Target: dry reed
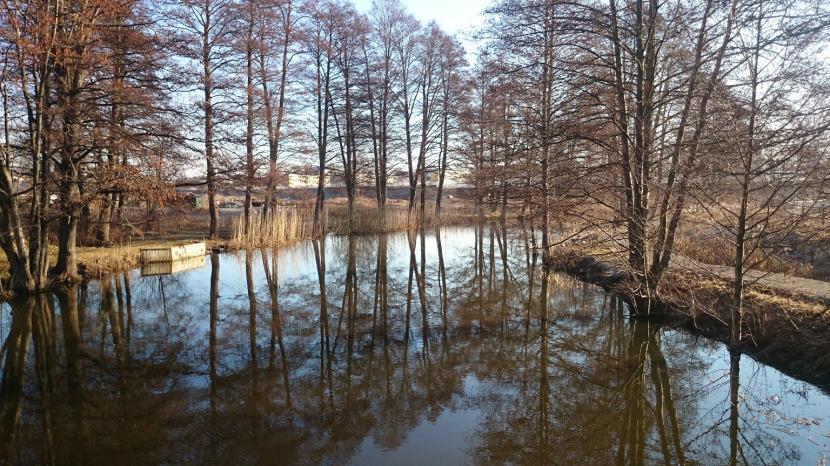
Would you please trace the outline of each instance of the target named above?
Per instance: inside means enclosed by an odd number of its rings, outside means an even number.
[[[362,205],[358,204],[354,211],[354,216],[350,223],[347,205],[331,203],[327,208],[328,214],[328,230],[333,233],[374,234],[410,230],[420,227],[433,227],[441,225],[473,224],[479,220],[479,215],[471,208],[446,207],[440,212],[440,217],[436,215],[434,205],[428,204],[422,219],[420,208],[410,211],[406,205],[389,204],[383,213],[375,206]]]
[[[229,243],[230,247],[238,249],[285,245],[313,237],[313,213],[307,209],[292,207],[281,207],[270,211],[264,218],[259,214],[253,212],[250,221],[250,226],[246,232],[244,215],[240,215],[234,222],[232,238]]]
[[[354,210],[354,217],[350,222],[347,208],[336,207],[330,209],[328,228],[331,232],[345,234],[349,233],[362,234],[381,233],[406,230],[414,226],[414,221],[411,220],[407,209],[398,207],[387,207],[383,216],[377,207],[362,207]]]

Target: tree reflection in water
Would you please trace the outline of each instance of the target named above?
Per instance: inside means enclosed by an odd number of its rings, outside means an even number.
[[[541,464],[814,464],[827,452],[816,414],[829,403],[821,392],[703,339],[644,320],[629,320],[621,299],[547,269],[540,262],[532,231],[512,232],[499,225],[379,236],[331,237],[286,248],[212,257],[204,268],[162,278],[120,274],[95,282],[4,304],[0,318],[3,342],[0,390],[0,454],[4,463],[199,463],[342,463],[392,459],[395,452],[410,455],[411,462],[443,462],[451,449],[465,462]]]

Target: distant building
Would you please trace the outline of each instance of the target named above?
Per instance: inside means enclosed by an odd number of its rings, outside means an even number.
[[[386,185],[389,187],[404,187],[409,186],[409,181],[407,173],[396,173],[394,174],[390,174],[387,176]]]
[[[457,172],[453,171],[447,171],[445,175],[444,183],[444,187],[449,188],[462,188],[471,186],[466,178],[461,174]]]
[[[184,197],[190,205],[196,209],[203,209],[207,208],[207,196],[202,194],[192,193],[187,193]]]
[[[289,188],[310,187],[317,187],[319,183],[319,174],[303,174],[293,173],[288,175],[287,185]],[[329,187],[329,176],[325,176],[323,182],[324,187]]]
[[[397,172],[388,176],[387,181],[387,186],[392,187],[409,187],[409,178],[407,172]],[[444,183],[444,187],[449,188],[466,187],[467,185],[465,180],[456,173],[447,171],[445,174]],[[428,171],[425,175],[425,184],[430,187],[437,187],[439,183],[439,173],[432,171]],[[415,182],[419,186],[421,182],[420,178]]]
[[[314,188],[318,186],[319,175],[318,167],[307,165],[290,168],[292,172],[283,178],[285,182],[284,186],[291,188]],[[386,180],[386,186],[390,188],[409,188],[409,176],[406,170],[395,170],[388,173]],[[456,188],[468,186],[466,179],[458,173],[453,171],[445,172],[444,187],[449,188]],[[325,188],[341,188],[346,186],[345,179],[343,175],[335,170],[330,174],[325,175],[323,184]],[[361,187],[375,186],[374,173],[370,170],[363,170],[357,173],[357,185]],[[437,187],[439,182],[439,172],[430,170],[425,173],[425,184],[431,188]],[[417,181],[418,186],[421,182],[420,177]]]

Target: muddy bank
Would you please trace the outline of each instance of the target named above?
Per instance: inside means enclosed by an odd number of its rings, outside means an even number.
[[[757,286],[747,291],[742,327],[742,341],[735,349],[759,361],[789,375],[817,386],[826,393],[830,393],[830,313],[824,300],[812,300],[768,288]],[[591,256],[573,256],[554,260],[551,264],[555,270],[563,271],[589,283],[595,284],[624,297],[630,306],[641,309],[650,308],[650,317],[673,326],[683,327],[724,343],[729,344],[730,325],[731,288],[723,278],[703,273],[672,270],[665,278],[659,290],[659,298],[646,303],[632,292],[631,275],[613,265]]]

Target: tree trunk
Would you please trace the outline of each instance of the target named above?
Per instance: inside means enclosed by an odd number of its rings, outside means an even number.
[[[316,234],[324,234],[325,230],[324,217],[325,187],[326,182],[327,148],[329,116],[329,104],[331,100],[330,91],[331,67],[331,50],[319,48],[316,52],[316,75],[317,89],[316,93],[317,119],[318,169],[318,182],[314,216],[314,229]],[[331,39],[331,31],[328,38]],[[325,65],[322,64],[325,57]]]
[[[436,221],[440,220],[441,207],[445,180],[448,154],[449,126],[449,83],[445,81],[444,86],[441,131],[441,148],[439,152],[438,173],[438,182],[436,196],[435,213]],[[449,77],[444,78],[449,80]]]
[[[79,195],[77,183],[77,173],[73,166],[64,168],[69,172],[65,174],[61,184],[60,200],[62,213],[59,219],[58,240],[58,252],[56,264],[52,271],[52,275],[59,281],[70,282],[77,279],[77,235],[80,212],[77,199]]]
[[[213,91],[211,51],[212,43],[210,34],[211,28],[211,0],[204,0],[204,7],[205,18],[202,34],[203,43],[202,48],[203,80],[204,103],[203,107],[204,113],[204,126],[206,169],[206,180],[210,221],[208,239],[216,239],[218,226],[217,212],[215,199],[216,191],[216,170],[214,164],[214,131],[212,97]]]
[[[105,193],[101,198],[101,206],[98,219],[99,229],[97,237],[98,241],[101,245],[106,245],[110,243],[111,222],[110,222],[113,210],[113,193]]]
[[[273,121],[273,112],[270,92],[268,85],[266,62],[262,54],[260,59],[263,96],[266,112],[266,121],[269,143],[269,166],[265,200],[263,207],[262,217],[264,221],[276,197],[277,175],[277,158],[278,158],[282,124],[285,111],[285,91],[287,80],[288,62],[292,23],[291,15],[293,6],[290,0],[286,4],[285,15],[283,19],[283,42],[276,121]],[[261,40],[260,45],[261,54],[265,52],[265,47]]]
[[[254,3],[250,0],[248,2],[249,22],[247,26],[246,45],[246,107],[247,113],[246,118],[247,122],[246,133],[246,187],[244,203],[244,234],[249,235],[251,226],[251,214],[252,192],[255,180],[254,177],[254,150],[253,143],[254,109],[253,56],[253,31],[255,19]]]

